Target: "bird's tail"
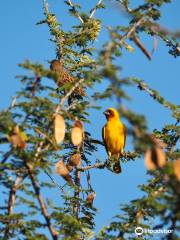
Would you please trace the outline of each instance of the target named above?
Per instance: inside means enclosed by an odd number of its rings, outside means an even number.
[[[114,156],[110,156],[109,159],[107,166],[109,170],[117,174],[121,173],[121,167],[120,163],[119,156],[113,155]]]
[[[115,162],[113,168],[114,172],[118,174],[121,173],[122,170],[121,169],[120,161],[118,160],[119,161]]]

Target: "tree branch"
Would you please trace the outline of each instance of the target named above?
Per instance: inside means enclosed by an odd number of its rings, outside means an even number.
[[[57,107],[56,108],[55,112],[53,117],[58,114],[60,110],[64,104],[65,100],[69,97],[78,86],[86,80],[84,79],[80,79],[66,94],[61,100]]]
[[[10,149],[10,150],[3,155],[3,160],[2,158],[1,164],[4,164],[8,159],[12,153],[13,152],[13,148]]]
[[[175,111],[177,107],[172,103],[168,101],[166,101],[161,95],[160,96],[158,92],[150,88],[146,83],[141,80],[131,77],[132,78],[127,78],[130,80],[134,82],[140,90],[144,91],[149,94],[152,98],[156,100],[161,104],[167,108],[174,112]]]
[[[73,209],[74,211],[74,213],[78,219],[79,214],[80,206],[78,198],[79,198],[80,190],[80,180],[81,174],[78,170],[77,168],[74,174],[74,181],[76,186],[75,189],[74,194],[75,200]]]
[[[52,237],[53,240],[58,240],[58,233],[54,228],[51,222],[50,215],[48,214],[47,207],[45,203],[41,194],[40,193],[40,188],[35,176],[33,172],[31,167],[25,162],[25,165],[26,167],[30,178],[36,195],[40,205],[42,214],[43,214],[45,220],[48,228]]]
[[[98,7],[102,2],[104,0],[99,0],[95,7],[90,11],[90,14],[89,18],[93,18],[93,17],[95,13],[98,8]]]
[[[133,34],[131,37],[131,39],[136,45],[144,54],[150,61],[151,59],[151,55],[141,42],[140,39]]]
[[[11,188],[8,202],[8,215],[14,214],[13,213],[13,209],[15,201],[16,192],[20,185],[20,184],[24,178],[19,176],[17,176],[15,181]]]
[[[17,176],[15,181],[11,188],[9,195],[8,206],[8,216],[12,215],[13,213],[14,206],[15,202],[16,194],[17,190],[19,187],[24,178],[19,176]],[[8,239],[9,232],[11,227],[11,220],[9,220],[5,229],[4,235],[4,239]]]
[[[107,166],[107,161],[105,162],[99,162],[92,165],[90,165],[83,167],[77,167],[78,172],[79,171],[83,171],[88,170],[94,168],[103,168]],[[135,152],[127,152],[123,154],[122,155],[120,159],[123,160],[130,160],[135,158],[139,156],[139,154]]]
[[[105,162],[100,162],[93,165],[89,165],[84,167],[77,167],[78,172],[79,171],[83,171],[88,170],[94,168],[104,168],[106,166],[106,162],[104,163]]]
[[[144,16],[143,16],[138,20],[140,21],[138,21],[134,24],[133,25],[129,30],[127,33],[125,33],[121,38],[120,36],[120,40],[118,44],[118,45],[122,45],[127,38],[130,38],[131,34],[136,30],[136,28],[142,24],[144,20]]]
[[[119,42],[110,41],[106,47],[104,57],[105,63],[106,65],[110,65],[110,60],[111,52],[122,45],[123,45],[126,39],[131,37],[131,36],[134,32],[138,26],[139,26],[143,23],[144,19],[144,16],[143,16],[138,20],[140,21],[135,22],[131,27],[123,36],[119,36],[117,33],[116,38],[119,39]],[[114,35],[113,38],[114,40]]]
[[[64,193],[65,196],[66,194],[62,186],[60,186],[50,174],[47,170],[44,170],[45,174],[49,177],[54,184],[55,185]]]
[[[68,0],[69,5],[73,8],[77,17],[80,21],[82,23],[84,23],[83,19],[81,17],[76,9],[74,5],[71,1],[72,0]]]

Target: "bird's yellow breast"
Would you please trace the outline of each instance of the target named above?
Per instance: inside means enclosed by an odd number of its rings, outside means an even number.
[[[108,151],[109,155],[119,154],[123,153],[125,142],[125,126],[119,121],[108,121],[105,126],[104,129],[104,141],[106,145],[106,147]]]

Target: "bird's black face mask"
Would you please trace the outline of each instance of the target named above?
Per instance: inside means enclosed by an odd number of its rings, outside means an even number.
[[[111,110],[109,109],[103,112],[106,117],[106,119],[108,119],[112,117],[114,117],[114,112]]]

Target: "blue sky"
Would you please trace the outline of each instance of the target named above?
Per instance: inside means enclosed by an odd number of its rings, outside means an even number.
[[[20,88],[20,82],[13,77],[22,73],[21,69],[16,65],[27,59],[44,64],[48,66],[47,60],[52,60],[55,56],[55,50],[54,46],[49,40],[50,36],[46,25],[36,26],[37,22],[43,19],[42,1],[34,0],[29,1],[19,0],[1,0],[1,7],[0,23],[1,33],[0,43],[1,49],[0,59],[1,73],[0,104],[0,109],[6,108],[11,103],[11,97],[16,95],[16,91]],[[119,204],[127,202],[141,195],[136,186],[145,182],[147,178],[143,160],[137,160],[137,161],[122,165],[123,169],[123,173],[117,176],[108,171],[100,170],[92,170],[92,184],[97,194],[95,201],[95,205],[99,210],[96,218],[98,229],[102,226],[108,224],[112,217],[118,213]],[[153,56],[152,61],[147,60],[145,56],[136,48],[134,53],[123,51],[124,55],[118,60],[118,64],[123,67],[122,76],[133,76],[144,80],[153,88],[160,91],[161,95],[168,100],[178,104],[179,80],[179,70],[180,58],[175,59],[168,54],[168,49],[158,38],[158,46],[156,51]],[[175,121],[171,118],[170,110],[165,109],[159,104],[153,101],[150,97],[136,89],[132,88],[127,90],[133,99],[128,105],[132,110],[145,115],[148,121],[150,131],[156,128],[160,128],[166,123],[171,123]],[[97,48],[102,45],[107,36],[105,29],[106,25],[127,24],[128,19],[123,16],[120,10],[109,5],[107,9],[98,11],[95,16],[103,20],[103,25],[99,40],[95,44]],[[179,28],[180,18],[179,12],[180,6],[180,0],[174,0],[172,4],[167,4],[162,7],[162,13],[161,24],[169,29],[176,30]],[[67,13],[67,7],[59,0],[49,0],[49,7],[52,12],[56,13],[59,21],[63,23],[63,28],[67,29],[76,22],[73,17],[69,17]],[[90,112],[91,125],[86,126],[86,129],[90,131],[93,137],[101,139],[101,128],[105,122],[104,115],[94,110]],[[153,46],[153,38],[142,36],[142,41],[151,52]],[[97,1],[93,0],[82,1],[81,0],[76,3],[83,3],[84,10],[90,9]],[[102,159],[106,158],[105,150],[101,146],[95,157]],[[116,103],[108,100],[102,110],[110,106],[116,106]],[[129,138],[126,145],[126,150],[132,149]],[[143,1],[131,1],[133,5]],[[56,176],[57,181],[64,182]],[[96,114],[96,119],[93,118],[94,114]]]

